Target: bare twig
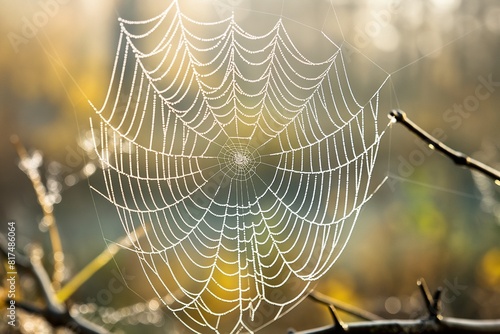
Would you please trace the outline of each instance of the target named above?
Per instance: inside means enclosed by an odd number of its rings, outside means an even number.
[[[407,117],[406,113],[400,110],[392,110],[389,115],[395,122],[399,122],[425,142],[427,143],[430,148],[440,152],[453,161],[455,164],[464,166],[477,171],[494,180],[496,185],[500,186],[500,172],[464,154],[449,147],[429,134],[414,123]]]
[[[349,304],[343,302],[330,297],[316,291],[312,291],[308,296],[315,301],[328,306],[333,305],[337,309],[344,312],[357,317],[363,320],[371,321],[376,320],[383,320],[383,318],[377,315]]]
[[[340,330],[337,324],[300,332],[294,332],[297,334],[329,334],[342,333],[365,334],[400,333],[411,333],[428,334],[432,333],[455,334],[500,333],[500,320],[472,320],[444,317],[441,315],[440,300],[441,291],[439,288],[432,296],[424,280],[420,279],[417,283],[421,292],[429,314],[429,316],[423,319],[407,320],[376,320],[344,324]],[[324,304],[328,303],[325,298],[318,298],[315,294],[312,299]]]
[[[55,290],[59,290],[64,274],[64,256],[62,244],[60,236],[53,213],[53,204],[48,199],[46,187],[43,183],[39,172],[36,167],[32,168],[25,163],[30,159],[30,157],[26,149],[17,136],[13,135],[10,139],[17,152],[23,170],[31,181],[37,197],[38,202],[42,210],[44,222],[48,226],[49,230],[50,240],[52,245],[54,265],[54,271],[52,279],[52,284]]]
[[[417,282],[417,286],[419,287],[423,297],[425,305],[430,317],[438,320],[442,320],[440,301],[441,289],[437,290],[434,296],[432,296],[424,279],[420,278]]]
[[[107,330],[83,318],[78,314],[71,314],[65,302],[77,289],[116,255],[122,249],[131,245],[144,235],[145,229],[140,229],[133,235],[124,237],[117,243],[113,243],[61,288],[64,265],[64,255],[61,240],[53,213],[53,204],[48,195],[39,171],[40,161],[29,154],[17,136],[13,135],[11,139],[20,159],[20,167],[26,174],[32,183],[39,204],[42,210],[45,222],[49,229],[49,235],[53,250],[54,266],[54,273],[51,280],[41,261],[41,256],[35,251],[31,252],[30,256],[25,256],[16,252],[16,266],[23,271],[33,275],[39,286],[46,305],[42,308],[29,303],[22,299],[14,300],[16,306],[25,311],[45,318],[53,327],[65,327],[71,329],[77,333],[90,334],[100,334],[109,333]],[[8,259],[8,243],[6,237],[0,234],[0,254]],[[11,300],[7,299],[2,302],[9,304]]]
[[[382,320],[363,322],[347,323],[345,333],[352,334],[377,334],[398,333],[431,334],[429,333],[454,334],[463,334],[500,333],[500,321],[490,320],[470,320],[451,318],[445,318],[438,322],[433,319],[397,320]],[[338,333],[333,325],[306,331],[296,332],[294,334],[331,334]]]
[[[72,315],[64,304],[60,303],[56,297],[48,274],[42,265],[39,258],[35,257],[29,258],[21,254],[16,253],[16,266],[32,274],[39,285],[46,304],[44,308],[38,307],[20,300],[15,300],[16,306],[25,311],[42,317],[50,323],[54,328],[59,327],[65,327],[70,329],[77,333],[86,334],[107,334],[110,332],[96,324],[92,323],[77,315]],[[8,246],[7,241],[3,235],[0,235],[0,254],[6,258],[8,253]],[[11,300],[7,299],[4,303],[9,304]]]

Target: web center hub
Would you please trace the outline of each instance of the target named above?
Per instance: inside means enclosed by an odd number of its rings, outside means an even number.
[[[260,155],[253,147],[249,146],[247,142],[233,140],[229,140],[225,144],[218,155],[218,160],[221,171],[232,179],[244,181],[255,175],[257,166],[261,163]]]

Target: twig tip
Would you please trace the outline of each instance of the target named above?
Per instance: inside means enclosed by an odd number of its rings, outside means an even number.
[[[399,109],[394,109],[390,111],[389,116],[394,122],[400,122],[405,120],[406,116],[405,112]]]

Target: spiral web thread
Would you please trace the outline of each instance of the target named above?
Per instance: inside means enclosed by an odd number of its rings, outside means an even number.
[[[215,22],[197,22],[181,12],[178,2],[174,2],[157,17],[142,21],[120,20],[120,37],[109,90],[102,108],[95,109],[100,127],[91,122],[96,147],[103,167],[104,189],[93,188],[115,206],[124,229],[129,236],[147,278],[157,295],[184,324],[196,332],[253,332],[283,314],[302,300],[314,282],[328,271],[345,246],[361,208],[373,193],[370,183],[383,130],[379,129],[377,121],[380,88],[363,104],[357,101],[350,86],[341,49],[323,34],[324,43],[329,43],[333,50],[331,56],[317,62],[307,59],[294,43],[281,17],[266,34],[254,35],[247,32],[231,17]],[[144,238],[134,238],[139,228],[146,231]]]

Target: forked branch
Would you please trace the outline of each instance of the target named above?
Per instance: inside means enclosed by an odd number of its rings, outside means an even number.
[[[16,306],[25,311],[42,317],[55,328],[60,327],[65,327],[70,329],[77,333],[86,334],[106,334],[110,333],[106,329],[83,318],[78,315],[73,315],[65,305],[57,300],[51,281],[47,272],[41,263],[41,259],[33,256],[29,258],[16,252],[16,269],[31,273],[33,275],[39,286],[45,302],[45,307],[41,308],[21,300],[15,300]],[[3,235],[0,235],[0,255],[6,259],[8,252],[7,241]],[[7,306],[11,301],[8,299],[4,301]]]
[[[428,313],[427,317],[421,319],[407,320],[374,320],[362,322],[357,322],[344,324],[334,312],[333,325],[300,332],[290,332],[298,334],[332,334],[336,333],[371,334],[400,333],[411,333],[428,334],[432,333],[453,334],[469,334],[492,333],[500,333],[500,320],[472,320],[443,317],[441,313],[441,288],[437,289],[434,295],[431,294],[424,280],[420,279],[417,283],[419,287]],[[324,297],[318,298],[317,293],[313,292],[311,298],[320,303],[334,309],[333,304],[329,304],[328,297]]]

